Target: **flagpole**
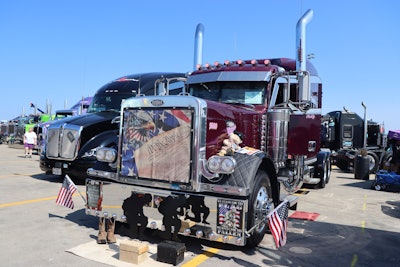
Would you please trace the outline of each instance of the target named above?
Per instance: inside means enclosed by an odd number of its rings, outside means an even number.
[[[86,200],[77,187],[74,183],[70,178],[68,175],[66,175],[64,176],[68,179],[69,183],[73,185],[76,189],[79,194],[82,198],[84,203],[86,204]]]

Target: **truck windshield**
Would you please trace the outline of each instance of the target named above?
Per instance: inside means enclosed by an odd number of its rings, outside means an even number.
[[[128,94],[117,93],[113,94],[96,94],[93,98],[91,103],[87,111],[89,113],[105,111],[115,111],[120,112],[122,99],[123,100],[134,96],[132,93]]]
[[[194,96],[200,98],[224,103],[237,104],[246,104],[257,105],[264,104],[264,100],[267,83],[265,82],[238,82],[215,82],[211,83],[189,84],[189,93]]]

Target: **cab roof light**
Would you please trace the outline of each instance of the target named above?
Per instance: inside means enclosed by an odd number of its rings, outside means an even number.
[[[251,60],[251,62],[252,66],[256,66],[257,65],[257,61],[255,59]]]
[[[215,67],[217,68],[221,67],[221,64],[217,61],[215,61],[214,64]]]
[[[237,59],[237,63],[239,66],[243,66],[244,65],[244,61],[240,59],[238,61]]]
[[[201,70],[202,67],[201,64],[196,64],[196,68],[197,70]]]
[[[224,63],[225,66],[230,66],[231,64],[232,63],[228,60],[225,60]]]
[[[269,66],[271,64],[270,60],[266,59],[264,61],[264,65],[267,66]]]
[[[206,69],[211,69],[211,65],[208,63],[206,63],[205,66]]]

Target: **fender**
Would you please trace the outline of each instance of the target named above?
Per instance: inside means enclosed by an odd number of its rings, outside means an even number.
[[[280,192],[279,183],[278,181],[275,167],[271,158],[269,158],[266,154],[262,154],[264,155],[261,163],[260,168],[261,169],[265,170],[269,176],[271,185],[273,202],[276,208],[279,205],[280,201],[280,196],[279,198]]]
[[[279,183],[277,177],[275,168],[272,159],[268,157],[265,153],[257,153],[259,154],[249,156],[249,155],[244,154],[248,160],[243,160],[241,161],[236,159],[238,164],[238,168],[243,171],[244,169],[248,178],[248,185],[250,189],[250,183],[254,181],[256,175],[258,170],[264,170],[268,175],[270,179],[272,193],[272,197],[274,205],[278,205],[280,201],[279,196]]]
[[[90,151],[90,150],[100,146],[108,146],[117,145],[118,143],[118,130],[109,130],[100,133],[92,137],[89,141],[85,143],[81,149],[80,149],[78,154],[78,158],[82,157],[86,152]]]
[[[324,162],[328,160],[332,160],[330,159],[331,155],[331,152],[327,150],[323,150],[323,151],[318,152],[317,157],[317,161],[315,162],[314,177],[319,177],[320,179],[322,174],[323,176],[324,170]]]
[[[317,160],[316,164],[321,164],[328,159],[330,159],[331,153],[329,150],[323,150],[319,152],[318,152],[317,156]]]

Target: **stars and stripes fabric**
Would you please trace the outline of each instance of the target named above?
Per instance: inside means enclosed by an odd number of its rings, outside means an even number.
[[[288,217],[289,203],[287,200],[285,200],[267,216],[268,220],[269,227],[275,242],[277,248],[286,245],[287,235]]]
[[[74,207],[74,203],[72,199],[73,194],[75,193],[77,189],[75,184],[73,182],[69,177],[70,176],[66,175],[63,182],[62,186],[58,194],[58,196],[56,200],[56,204],[67,207],[73,209]]]
[[[220,225],[223,225],[225,222],[225,215],[229,209],[228,208],[226,205],[223,205],[219,207],[218,216],[218,221]]]

